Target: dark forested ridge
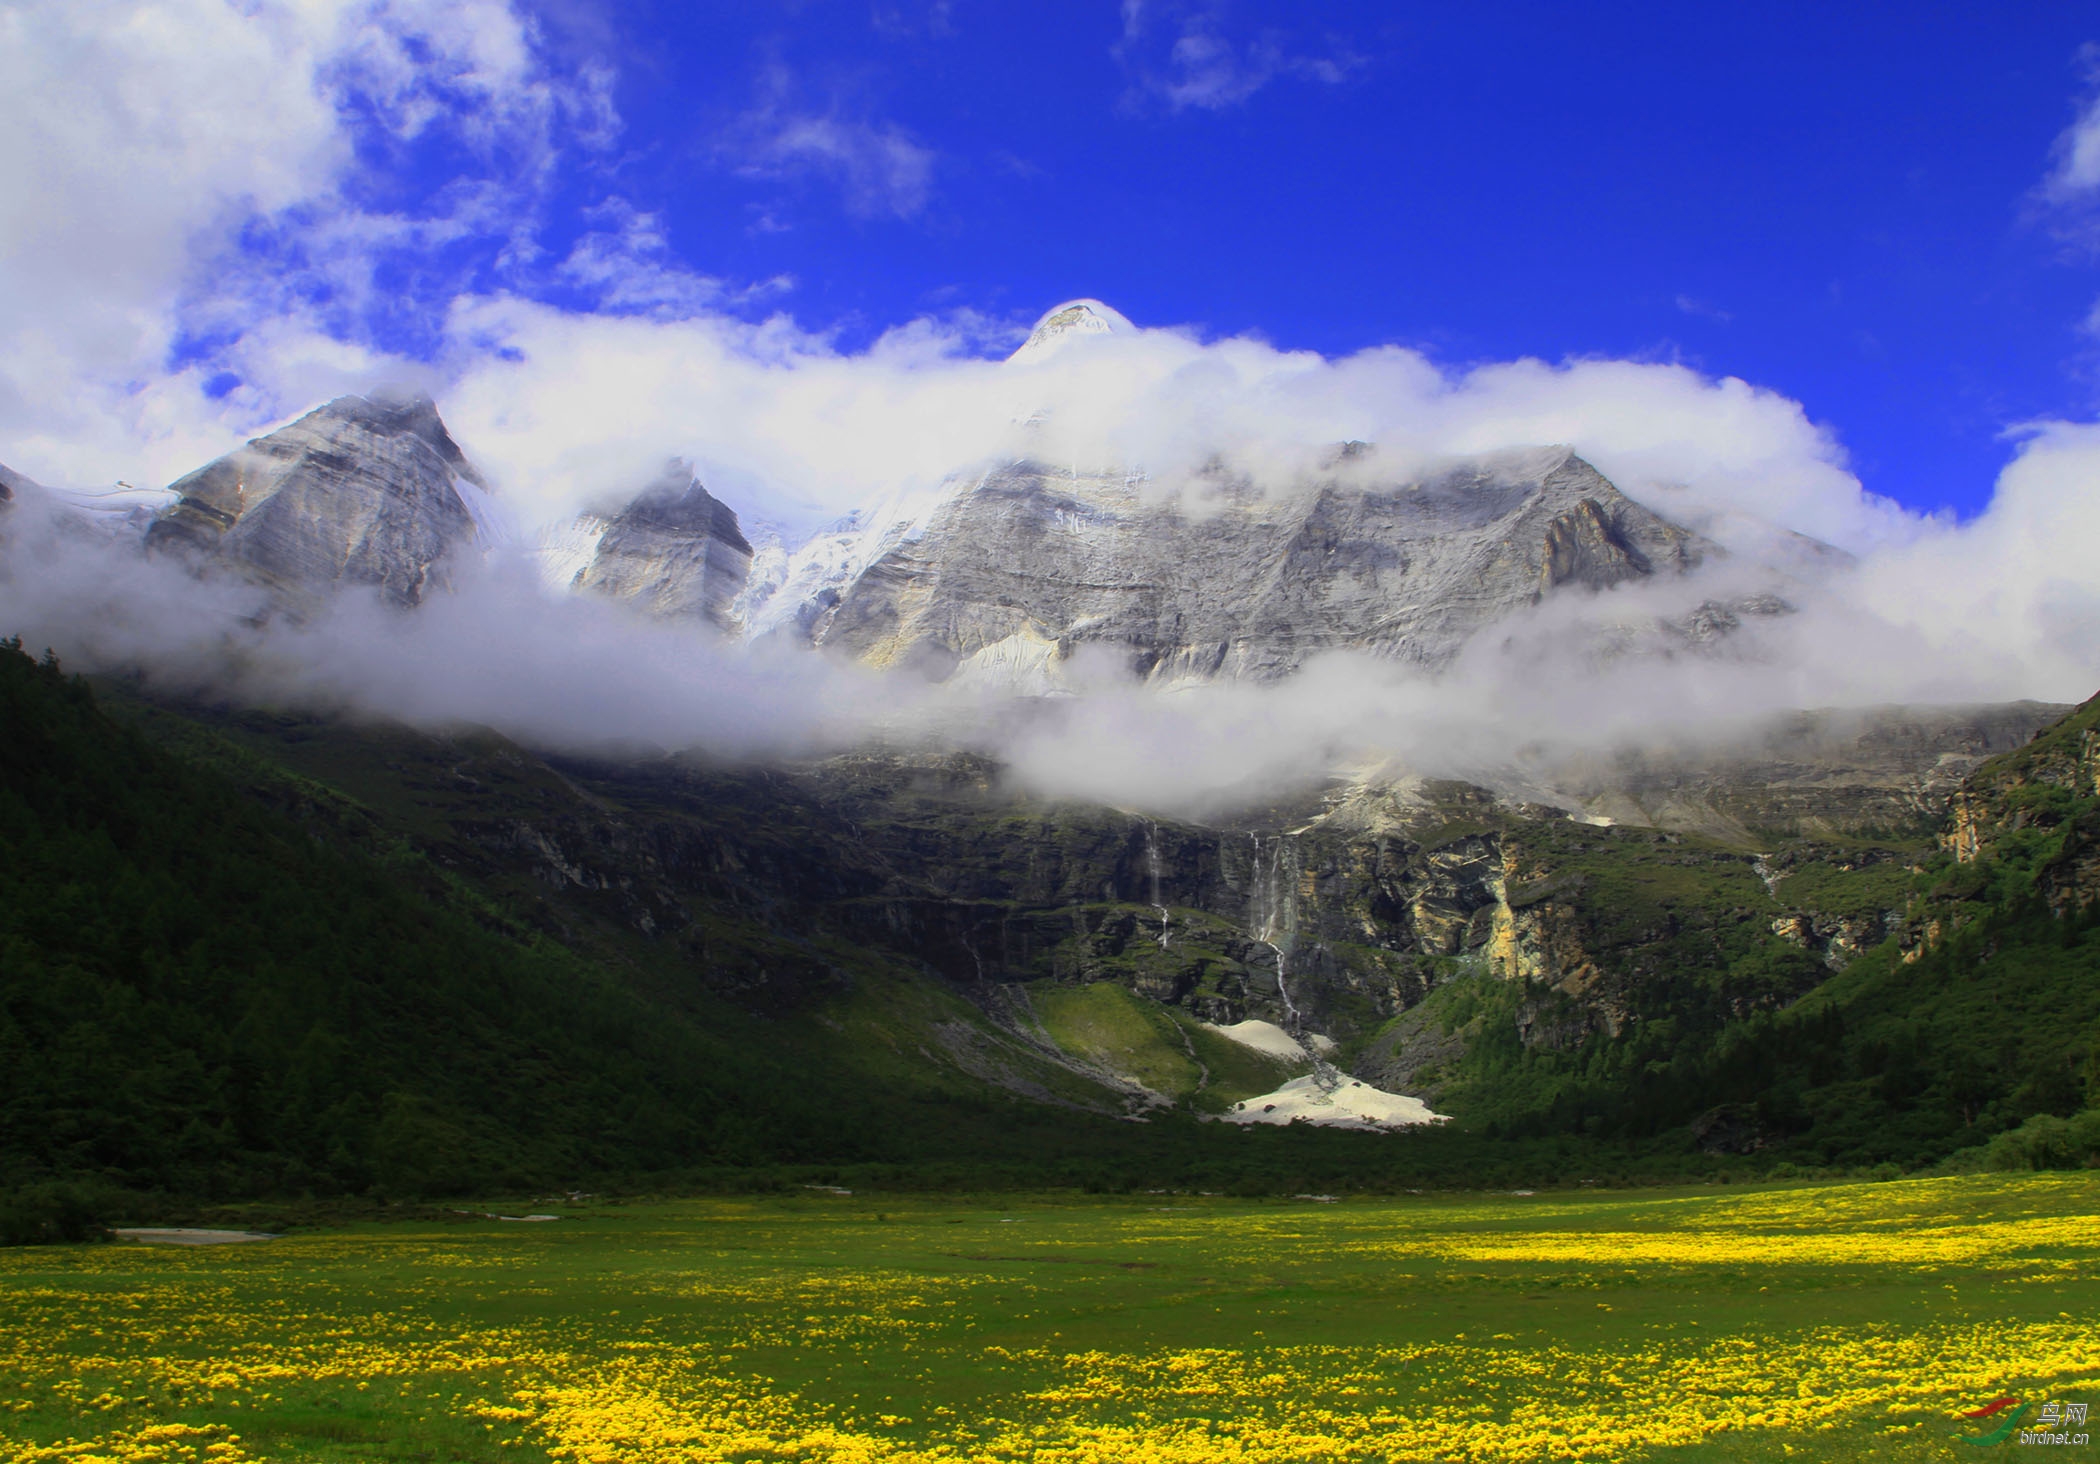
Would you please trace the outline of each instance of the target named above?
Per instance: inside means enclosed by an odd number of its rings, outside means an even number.
[[[2100,1074],[2100,803],[2093,704],[1975,774],[1931,853],[1794,865],[1831,909],[1905,902],[1905,931],[1833,971],[1743,922],[1749,856],[1548,822],[1511,832],[1562,870],[1506,904],[1587,889],[1587,948],[1610,955],[1617,918],[1633,932],[1607,1024],[1559,990],[1472,964],[1361,952],[1420,985],[1418,1004],[1389,1021],[1362,1005],[1360,1053],[1399,1026],[1451,1051],[1438,1080],[1450,1126],[1395,1135],[1215,1126],[1185,1110],[1117,1109],[1129,1094],[1030,1039],[1014,991],[970,974],[994,928],[1052,981],[1121,981],[1136,995],[1180,981],[1150,937],[1103,944],[1152,909],[1137,895],[1077,891],[1111,857],[1128,880],[1192,835],[1144,828],[1135,846],[1123,815],[984,813],[916,794],[884,764],[854,765],[820,791],[760,772],[565,771],[481,733],[441,742],[405,730],[131,703],[113,720],[84,683],[7,646],[0,668],[0,1188],[73,1177],[135,1196],[410,1195],[616,1182],[774,1182],[835,1171],[882,1183],[1151,1185],[1290,1190],[1932,1164],[1995,1142],[1999,1158],[2079,1163]],[[900,886],[895,872],[914,852],[961,847],[1016,870],[1007,885],[944,866],[933,889]],[[1176,903],[1187,958],[1232,968],[1231,922]],[[628,797],[649,802],[653,821],[620,816]]]
[[[126,1193],[212,1199],[358,1193],[421,1195],[822,1166],[872,1166],[898,1182],[1129,1183],[1140,1174],[1222,1186],[1256,1173],[1372,1178],[1385,1166],[1374,1135],[1322,1133],[1284,1153],[1294,1135],[1225,1133],[1190,1120],[1135,1128],[1079,1107],[1032,1104],[954,1081],[956,1074],[862,1063],[839,1023],[789,1022],[577,954],[447,881],[413,853],[377,858],[356,839],[324,839],[283,811],[284,781],[256,789],[165,751],[103,713],[86,683],[0,642],[0,1122],[0,1188],[72,1178]],[[872,961],[848,975],[879,984],[884,969]],[[325,833],[365,815],[346,803]]]
[[[517,1184],[587,1170],[657,1168],[736,1154],[754,1115],[729,1100],[747,1065],[729,1041],[706,1041],[694,1022],[668,1020],[556,945],[513,939],[432,902],[376,860],[325,847],[218,776],[172,758],[101,714],[88,687],[11,649],[0,655],[0,719],[8,747],[0,777],[0,1159],[7,1180],[85,1172],[128,1187],[222,1194],[376,1187],[414,1192],[433,1180]]]

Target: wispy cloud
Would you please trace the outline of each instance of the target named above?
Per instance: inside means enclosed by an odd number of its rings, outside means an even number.
[[[550,63],[533,20],[504,0],[315,0],[301,5],[229,4],[222,0],[23,0],[0,8],[0,90],[12,99],[13,141],[0,149],[0,256],[0,428],[18,459],[100,479],[140,470],[142,457],[174,464],[303,403],[253,385],[204,394],[205,383],[250,377],[247,360],[265,339],[275,361],[305,363],[279,379],[297,391],[326,390],[412,338],[433,349],[448,301],[475,280],[526,257],[560,155],[603,148],[618,132],[609,73],[586,61]]]
[[[579,238],[555,271],[562,280],[585,291],[599,311],[611,314],[643,314],[666,319],[686,318],[710,309],[732,308],[784,294],[793,288],[793,278],[783,275],[736,288],[717,277],[699,274],[677,261],[660,214],[638,211],[626,198],[614,197],[586,212],[596,227]]]
[[[2100,43],[2087,43],[2077,55],[2086,83],[2073,122],[2056,137],[2051,150],[2051,166],[2033,193],[2043,225],[2074,248],[2100,252]],[[2079,326],[2086,335],[2100,338],[2100,300],[2096,302]]]
[[[2075,120],[2055,140],[2052,165],[2041,186],[2043,198],[2055,204],[2076,207],[2091,207],[2100,202],[2100,44],[2089,44],[2082,49],[2079,57],[2088,83]]]
[[[1212,0],[1123,0],[1121,37],[1111,51],[1131,79],[1126,104],[1157,103],[1177,112],[1188,109],[1220,110],[1241,104],[1280,77],[1336,86],[1368,63],[1338,38],[1328,37],[1324,51],[1299,50],[1288,33],[1268,27],[1248,36],[1239,35],[1225,4]]]
[[[953,17],[953,0],[909,0],[909,4],[895,0],[880,0],[871,8],[870,23],[876,33],[894,38],[911,38],[923,35],[935,39],[951,37],[958,32]]]
[[[1675,306],[1682,314],[1708,319],[1725,325],[1733,320],[1732,313],[1711,303],[1688,294],[1680,293],[1675,298]]]
[[[783,66],[768,66],[760,78],[760,100],[740,118],[718,143],[718,153],[742,175],[756,178],[822,178],[839,188],[846,211],[856,216],[910,218],[922,213],[932,195],[938,155],[900,125],[848,108],[842,100],[820,108],[802,104],[795,79]]]

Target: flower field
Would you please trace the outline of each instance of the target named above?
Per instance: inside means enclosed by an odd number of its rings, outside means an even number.
[[[831,1195],[582,1207],[556,1223],[369,1226],[211,1250],[106,1246],[0,1251],[0,1461],[563,1460],[583,1464],[700,1460],[1031,1461],[1035,1464],[1577,1459],[1941,1459],[1965,1455],[1957,1412],[2000,1397],[2093,1399],[2100,1381],[2100,1177],[2076,1173],[1768,1189],[1261,1202],[1163,1196],[981,1200]]]

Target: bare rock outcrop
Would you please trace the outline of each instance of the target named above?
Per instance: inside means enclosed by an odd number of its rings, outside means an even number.
[[[656,481],[605,523],[589,560],[574,574],[573,588],[628,602],[652,616],[672,619],[699,618],[725,629],[732,625],[732,609],[745,585],[752,561],[752,547],[741,531],[736,514],[706,491],[687,463],[673,461]]]
[[[371,586],[393,605],[411,606],[449,583],[448,560],[479,538],[486,485],[449,434],[428,397],[394,400],[346,395],[216,460],[170,485],[179,498],[147,530],[148,548],[189,555],[208,567],[233,571],[268,587],[282,604],[303,609],[341,585]]]
[[[1473,461],[1407,481],[1367,484],[1361,466],[1287,494],[1267,496],[1244,484],[1222,482],[1204,512],[1152,498],[1134,476],[1077,474],[1024,460],[986,472],[954,493],[924,527],[874,560],[810,626],[810,638],[875,665],[911,667],[935,677],[989,675],[1008,682],[1056,681],[1060,665],[1083,645],[1107,647],[1156,685],[1224,678],[1264,681],[1283,677],[1320,651],[1351,648],[1430,668],[1445,665],[1472,634],[1543,597],[1686,573],[1720,549],[1632,501],[1574,452],[1560,447]]]

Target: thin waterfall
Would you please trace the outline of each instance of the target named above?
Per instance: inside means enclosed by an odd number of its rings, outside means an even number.
[[[1331,1093],[1340,1088],[1348,1076],[1325,1059],[1305,1030],[1303,1016],[1293,1001],[1287,984],[1289,956],[1296,946],[1300,876],[1298,845],[1294,836],[1279,833],[1265,849],[1262,835],[1252,834],[1249,927],[1257,941],[1269,947],[1275,956],[1279,995],[1286,1014],[1286,1028],[1299,1039],[1313,1067],[1312,1076],[1321,1090]]]
[[[1157,842],[1157,831],[1155,822],[1147,818],[1145,822],[1147,860],[1150,883],[1151,905],[1160,917],[1160,928],[1156,938],[1157,943],[1163,950],[1169,947],[1170,914],[1162,900],[1161,889],[1161,865]]]
[[[1285,850],[1290,841],[1289,835],[1278,835],[1264,869],[1262,837],[1252,833],[1252,867],[1250,877],[1250,929],[1256,940],[1267,946],[1275,956],[1279,995],[1285,1010],[1288,1028],[1295,1033],[1301,1024],[1301,1017],[1290,995],[1287,983],[1287,947],[1295,941],[1295,881],[1286,889],[1283,866]]]

